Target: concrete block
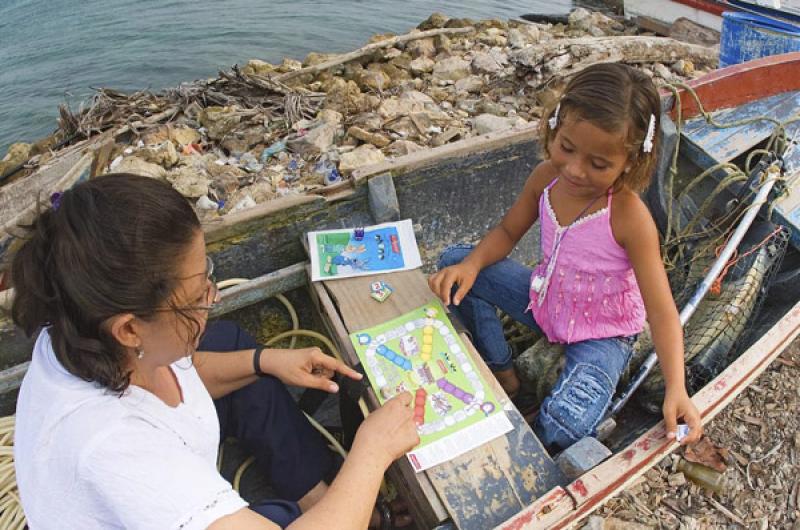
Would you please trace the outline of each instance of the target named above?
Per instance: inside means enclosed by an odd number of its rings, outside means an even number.
[[[593,468],[609,457],[612,453],[606,446],[593,437],[587,437],[582,439],[559,454],[556,458],[556,462],[568,479],[572,480],[578,477],[587,471]]]
[[[400,210],[392,175],[387,173],[373,177],[368,180],[368,194],[370,210],[376,223],[381,223],[400,220]]]

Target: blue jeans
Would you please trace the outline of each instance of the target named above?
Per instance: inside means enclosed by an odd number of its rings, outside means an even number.
[[[621,374],[629,362],[636,336],[588,340],[566,345],[565,351],[566,359],[565,367],[551,392],[543,402],[533,428],[541,442],[551,451],[566,448],[584,437],[593,435],[609,406]],[[531,312],[526,310],[529,303],[529,288],[532,269],[507,258],[483,269],[476,278],[474,285],[458,306],[451,305],[450,309],[472,334],[474,344],[492,371],[506,370],[513,367],[511,349],[505,340],[501,323],[495,310],[499,308],[515,320],[535,330],[541,331]],[[455,245],[445,250],[439,260],[438,269],[461,263],[472,250],[472,245]]]
[[[270,375],[213,401],[221,424],[221,441],[230,436],[237,438],[242,446],[255,457],[256,464],[267,477],[272,488],[280,498],[251,505],[252,509],[284,529],[302,514],[296,502],[321,481],[330,482],[338,469],[338,463],[321,436],[306,419],[282,382]],[[199,350],[226,352],[257,347],[257,341],[232,321],[214,321],[209,323],[199,346]]]

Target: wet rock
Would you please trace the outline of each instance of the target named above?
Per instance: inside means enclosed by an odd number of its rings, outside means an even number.
[[[245,66],[242,70],[242,73],[246,75],[254,75],[265,76],[275,71],[276,67],[269,63],[261,60],[255,59],[251,59]]]
[[[358,168],[374,164],[379,163],[385,160],[385,155],[373,145],[365,144],[349,152],[343,153],[340,157],[339,171],[344,175],[348,175]]]
[[[405,50],[411,54],[413,58],[427,57],[432,58],[436,53],[436,46],[433,38],[425,38],[413,40],[407,43]]]
[[[236,114],[236,108],[232,106],[223,107],[217,106],[211,106],[203,109],[200,113],[198,118],[201,125],[206,128],[208,137],[214,140],[220,140],[240,123],[241,117]]]
[[[412,141],[400,139],[402,140],[397,140],[390,144],[385,150],[386,155],[395,157],[404,156],[424,149],[425,148]]]
[[[436,63],[433,70],[433,75],[436,79],[445,80],[457,81],[469,76],[471,73],[471,68],[470,63],[458,57],[452,57]]]
[[[128,173],[160,179],[165,178],[166,174],[166,170],[159,165],[148,162],[135,156],[124,157],[118,164],[112,164],[111,171],[117,173]]]
[[[181,166],[166,173],[166,180],[170,182],[175,189],[184,196],[190,198],[198,198],[209,193],[209,179],[201,172],[190,166]]]
[[[335,135],[338,127],[325,122],[320,122],[304,133],[291,134],[287,139],[287,145],[293,152],[303,156],[318,155],[327,152],[333,144]]]
[[[433,71],[435,64],[434,60],[430,58],[426,57],[421,57],[414,60],[409,63],[409,69],[415,74],[420,74],[429,73]]]
[[[168,169],[177,164],[180,160],[179,154],[171,141],[166,141],[158,145],[144,147],[137,152],[137,156],[147,162],[159,165]]]
[[[481,77],[477,76],[470,76],[456,82],[455,85],[456,92],[478,93],[483,89],[485,85],[484,81]]]
[[[356,126],[352,126],[348,129],[347,134],[362,141],[373,145],[379,148],[388,146],[391,142],[391,140],[385,136],[379,133],[372,133]]]
[[[451,18],[441,13],[435,12],[427,19],[418,25],[417,28],[422,31],[434,29],[443,28]]]

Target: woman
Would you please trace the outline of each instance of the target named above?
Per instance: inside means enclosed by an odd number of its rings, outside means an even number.
[[[418,442],[407,395],[399,396],[369,416],[359,429],[349,456],[330,485],[324,480],[337,471],[323,441],[302,417],[283,384],[338,391],[331,378],[336,372],[357,379],[360,375],[315,348],[296,350],[255,349],[255,341],[224,323],[202,336],[217,293],[199,222],[189,204],[164,181],[116,173],[82,183],[54,199],[52,208],[41,213],[30,228],[30,237],[14,257],[11,280],[17,292],[12,311],[13,320],[29,334],[39,331],[31,363],[18,398],[15,459],[22,504],[31,528],[171,528],[182,529],[365,528],[369,523],[381,478],[388,465]],[[220,436],[234,435],[251,448],[282,501],[249,507],[215,469]]]

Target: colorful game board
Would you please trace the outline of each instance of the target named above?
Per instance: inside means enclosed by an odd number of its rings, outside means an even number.
[[[477,369],[467,349],[456,333],[441,304],[436,301],[379,326],[351,334],[351,340],[380,402],[384,402],[400,392],[410,391],[414,398],[414,417],[421,440],[421,444],[407,455],[415,471],[421,471],[460,455],[509,431],[513,428],[490,389]]]
[[[310,232],[308,236],[312,267],[312,280],[316,281],[392,272],[412,269],[422,266],[410,219],[395,223],[387,223],[368,227]]]

